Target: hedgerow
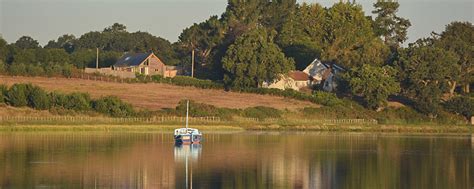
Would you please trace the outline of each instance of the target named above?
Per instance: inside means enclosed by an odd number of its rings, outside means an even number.
[[[48,93],[41,88],[30,84],[15,84],[8,88],[4,85],[0,85],[0,103],[5,102],[9,105],[17,107],[23,107],[25,106],[41,110],[56,110],[60,109],[78,112],[83,112],[94,111],[114,117],[124,117],[136,115],[131,105],[124,102],[116,97],[110,96],[101,98],[93,101],[88,93],[76,93],[66,94],[55,92]]]

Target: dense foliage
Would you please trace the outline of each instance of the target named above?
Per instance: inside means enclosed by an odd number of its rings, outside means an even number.
[[[407,39],[407,30],[411,25],[410,21],[406,19],[400,17],[395,14],[398,12],[399,5],[400,6],[398,2],[394,1],[379,1],[374,4],[375,10],[371,13],[378,14],[374,21],[375,29],[376,33],[384,38],[386,44],[395,50]]]
[[[444,105],[448,111],[449,111],[462,115],[468,119],[470,119],[474,114],[474,99],[469,97],[455,97],[444,103]]]
[[[456,62],[458,61],[458,57],[453,53],[431,45],[419,42],[400,52],[400,59],[396,64],[399,70],[399,79],[401,80],[402,92],[408,97],[415,101],[415,108],[421,112],[428,114],[432,116],[436,116],[440,107],[441,98],[444,93],[448,92],[450,83],[458,79],[459,74]]]
[[[154,82],[161,83],[167,83],[180,86],[191,86],[204,89],[224,89],[224,85],[220,83],[209,80],[205,80],[193,78],[188,76],[178,76],[171,78],[165,78],[161,76],[157,75],[153,75],[155,76],[152,76],[148,79],[147,77],[139,78],[137,79],[141,80],[140,79],[144,81],[150,80]]]
[[[363,97],[366,107],[372,109],[376,109],[382,107],[386,105],[388,96],[394,94],[398,93],[400,89],[399,83],[394,79],[395,74],[395,70],[390,66],[378,67],[366,64],[361,67],[353,69],[347,76],[352,94],[359,95]]]
[[[464,94],[470,94],[470,86],[474,81],[474,62],[473,64],[474,48],[473,46],[474,42],[474,27],[472,23],[466,22],[453,22],[447,25],[445,30],[440,34],[436,34],[434,42],[436,46],[455,53],[458,56],[457,67],[459,75],[458,80],[453,80],[450,90],[450,93],[453,94],[456,87],[461,87]]]
[[[93,101],[87,93],[78,93],[64,94],[57,92],[48,93],[41,88],[30,84],[15,84],[8,88],[4,85],[0,85],[0,103],[5,103],[12,106],[19,107],[29,107],[40,110],[63,109],[78,112],[94,111],[115,117],[126,117],[135,115],[135,111],[133,110],[132,106],[115,97],[110,96],[101,98]]]
[[[227,51],[225,56],[222,61],[225,72],[224,81],[227,85],[237,89],[244,88],[255,88],[261,86],[263,82],[272,82],[277,79],[283,74],[287,73],[294,68],[294,63],[292,59],[287,59],[283,53],[277,45],[273,43],[273,36],[262,29],[256,29],[243,35],[236,40],[235,44],[231,45]]]
[[[8,87],[4,85],[0,85],[0,104],[5,103],[6,99],[6,95],[8,91]]]
[[[237,109],[221,108],[206,104],[200,103],[193,101],[189,101],[189,115],[193,117],[202,117],[211,116],[220,117],[226,119],[230,119],[234,116],[240,116],[245,117],[262,119],[271,118],[277,118],[281,117],[282,112],[274,108],[259,106],[255,107],[251,107],[243,109]],[[178,105],[175,110],[175,114],[182,116],[186,114],[186,108],[187,100],[183,100],[178,103]]]
[[[112,96],[108,96],[95,100],[92,104],[95,111],[115,117],[125,117],[132,116],[134,112],[133,107],[129,104],[125,103],[117,97]]]

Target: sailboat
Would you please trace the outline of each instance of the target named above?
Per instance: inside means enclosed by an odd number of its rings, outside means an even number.
[[[199,131],[198,129],[193,128],[189,128],[189,100],[187,101],[186,110],[186,126],[185,128],[181,128],[175,129],[174,134],[174,139],[176,144],[196,144],[200,143],[202,139],[202,135]]]

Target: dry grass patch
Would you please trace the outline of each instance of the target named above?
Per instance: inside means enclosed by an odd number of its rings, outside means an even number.
[[[193,100],[196,102],[213,105],[217,107],[234,108],[243,108],[259,106],[263,106],[272,107],[278,109],[288,109],[292,110],[303,107],[320,107],[310,102],[291,99],[282,97],[244,93],[232,92],[227,92],[222,90],[208,89],[200,89],[192,87],[183,87],[166,84],[150,83],[134,83],[132,84],[85,80],[79,79],[56,78],[38,77],[0,76],[0,84],[11,85],[15,83],[31,83],[39,86],[49,91],[59,91],[68,93],[73,92],[87,92],[94,98],[111,95],[116,96],[138,108],[144,108],[152,110],[157,110],[167,108],[175,108],[180,100],[187,99]]]

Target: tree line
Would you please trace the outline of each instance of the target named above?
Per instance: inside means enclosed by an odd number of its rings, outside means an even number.
[[[373,16],[366,16],[361,6],[357,4],[341,2],[326,8],[318,4],[299,4],[294,0],[250,1],[228,0],[226,11],[219,16],[213,16],[202,22],[196,23],[182,31],[177,42],[173,43],[145,32],[127,32],[126,26],[117,23],[100,31],[92,31],[84,34],[78,38],[72,35],[64,35],[42,47],[31,37],[23,37],[14,43],[8,44],[0,38],[0,71],[12,74],[49,75],[59,74],[66,75],[75,69],[81,69],[95,64],[95,47],[100,49],[100,67],[111,66],[124,52],[136,52],[153,51],[168,65],[181,65],[190,71],[191,61],[191,51],[195,52],[195,76],[200,79],[207,79],[224,83],[225,87],[244,91],[258,87],[265,81],[270,82],[294,69],[302,70],[315,58],[343,66],[347,71],[339,77],[337,96],[359,99],[366,108],[376,110],[385,107],[389,96],[395,96],[402,99],[417,110],[432,117],[436,117],[439,111],[451,110],[446,103],[453,102],[471,105],[464,108],[473,112],[471,87],[474,82],[472,59],[474,39],[474,26],[468,22],[450,22],[442,33],[435,33],[406,46],[401,45],[407,40],[407,30],[411,25],[410,20],[400,17],[397,13],[401,4],[393,1],[378,1],[374,3]],[[467,117],[473,114],[463,113]]]
[[[59,75],[70,76],[75,69],[83,69],[87,67],[95,67],[96,61],[96,49],[99,49],[99,67],[111,67],[125,52],[153,52],[169,65],[176,65],[179,61],[175,56],[175,52],[172,44],[168,41],[162,38],[154,36],[146,32],[139,31],[131,33],[126,30],[126,26],[116,23],[111,26],[107,27],[102,31],[92,31],[84,34],[77,39],[74,35],[66,34],[61,36],[56,40],[51,40],[43,47],[40,46],[38,41],[28,36],[22,36],[14,43],[8,44],[4,39],[0,38],[0,73],[6,73],[14,75],[28,75],[32,76],[43,75],[50,76]]]

